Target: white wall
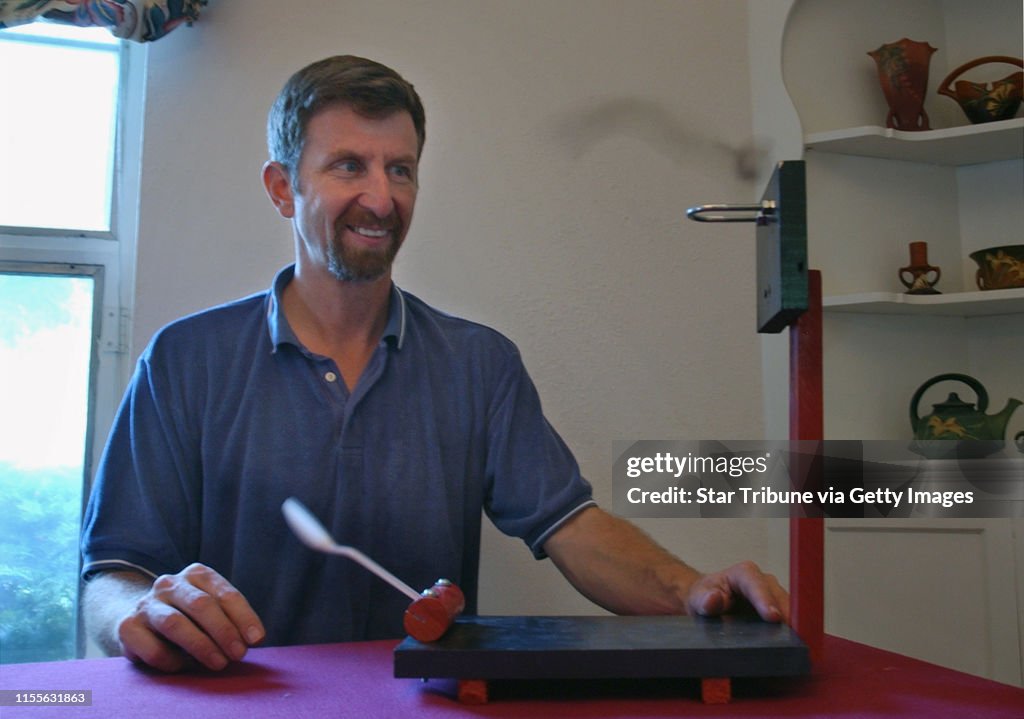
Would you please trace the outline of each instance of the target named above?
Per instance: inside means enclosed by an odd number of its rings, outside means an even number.
[[[288,74],[328,54],[355,53],[389,63],[416,85],[427,108],[427,137],[416,218],[395,272],[399,284],[443,309],[494,325],[519,344],[553,423],[574,450],[599,499],[610,502],[611,442],[617,439],[759,438],[762,434],[759,345],[755,331],[753,230],[747,225],[710,226],[684,222],[685,207],[704,202],[746,201],[761,189],[736,178],[725,144],[742,144],[751,135],[746,0],[431,0],[309,0],[288,5],[271,0],[211,3],[196,26],[177,30],[150,48],[133,350],[137,354],[157,327],[186,312],[262,289],[291,255],[290,229],[274,213],[259,184],[266,111]],[[482,612],[592,612],[549,565],[533,561],[520,543],[486,531],[480,596]],[[699,568],[717,568],[749,556],[786,577],[786,522],[734,520],[655,520],[642,525]],[[592,112],[598,105],[624,102],[625,112]]]

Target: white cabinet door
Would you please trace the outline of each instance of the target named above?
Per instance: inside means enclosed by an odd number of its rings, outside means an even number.
[[[1019,631],[1018,594],[1023,569],[1014,545],[1020,545],[1022,519],[942,520],[899,519],[895,520],[827,520],[825,580],[826,632],[1009,684],[1022,684]]]

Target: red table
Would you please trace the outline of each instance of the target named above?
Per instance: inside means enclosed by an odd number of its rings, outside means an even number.
[[[290,719],[325,717],[389,718],[452,717],[666,717],[683,715],[705,717],[903,717],[952,718],[1024,717],[1024,689],[996,683],[834,637],[825,637],[823,660],[812,676],[794,679],[734,681],[734,701],[727,705],[705,705],[700,702],[698,680],[611,683],[601,686],[589,683],[513,684],[494,690],[494,700],[486,706],[466,707],[453,700],[454,682],[392,678],[394,641],[254,649],[244,662],[218,674],[159,675],[138,668],[120,658],[0,666],[0,690],[92,690],[92,707],[1,707],[2,719],[61,717],[72,719],[135,717],[172,717],[176,719],[280,717]]]

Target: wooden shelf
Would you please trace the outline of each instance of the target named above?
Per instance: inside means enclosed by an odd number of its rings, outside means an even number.
[[[865,126],[810,134],[805,137],[805,149],[814,151],[952,166],[959,166],[1024,158],[1024,117],[996,122],[920,132],[894,130],[877,126]]]
[[[974,317],[1024,313],[1024,288],[954,293],[935,295],[911,295],[900,293],[874,292],[823,297],[823,309],[827,312],[858,313],[869,314]]]

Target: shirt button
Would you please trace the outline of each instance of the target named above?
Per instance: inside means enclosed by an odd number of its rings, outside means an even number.
[[[324,378],[327,382],[334,383],[337,379],[337,375],[333,371],[329,371],[325,373]]]

